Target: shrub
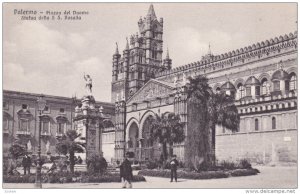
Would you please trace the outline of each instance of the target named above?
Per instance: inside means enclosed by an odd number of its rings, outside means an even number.
[[[247,159],[242,159],[240,162],[239,167],[243,169],[251,169],[252,167],[250,163],[249,163]]]
[[[154,161],[148,160],[150,161],[147,161],[146,165],[147,169],[153,169],[158,167],[158,163]]]
[[[224,161],[220,164],[221,169],[228,170],[232,170],[237,169],[237,166],[234,162]]]
[[[231,176],[235,177],[239,176],[243,176],[256,175],[257,174],[257,170],[255,169],[235,169],[237,170],[233,170],[230,174],[231,174]]]
[[[230,175],[228,173],[221,171],[217,172],[215,171],[211,171],[196,173],[198,172],[191,172],[179,171],[177,172],[177,176],[178,178],[191,179],[203,179],[222,178],[226,178]],[[171,175],[170,170],[143,170],[139,171],[138,175],[148,176],[161,177],[170,177]]]
[[[107,169],[107,163],[104,157],[98,155],[94,155],[92,156],[87,160],[88,172],[92,174],[97,173],[103,174]]]
[[[78,182],[87,183],[91,183],[112,182],[119,182],[121,181],[119,173],[115,173],[105,174],[102,175],[98,174],[90,175],[89,173],[85,172],[75,172],[73,175],[69,172],[62,172],[62,173],[42,174],[42,179],[43,183],[69,183],[73,182],[80,183]],[[29,175],[20,176],[14,175],[7,175],[3,176],[3,182],[6,183],[34,183],[35,181],[35,176],[36,175],[33,174]],[[137,182],[146,181],[144,177],[140,175],[134,175],[133,178],[133,182]]]

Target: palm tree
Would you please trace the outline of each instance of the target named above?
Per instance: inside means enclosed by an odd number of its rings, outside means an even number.
[[[78,134],[76,130],[68,130],[61,140],[56,146],[57,151],[62,154],[66,155],[69,154],[70,160],[70,169],[71,173],[74,173],[74,169],[75,161],[74,157],[75,153],[83,153],[84,151],[84,144],[79,142],[75,141],[81,134]]]
[[[227,96],[224,92],[220,93],[214,94],[212,90],[208,84],[208,79],[203,76],[199,76],[195,78],[189,78],[189,84],[187,85],[188,99],[188,110],[189,114],[188,121],[189,129],[188,136],[189,142],[187,145],[186,154],[187,162],[188,166],[197,169],[200,164],[209,165],[215,161],[215,130],[216,124],[222,125],[230,130],[235,131],[238,129],[239,122],[239,118],[238,114],[237,109],[234,104],[234,100],[231,96]]]
[[[215,133],[216,125],[221,125],[234,132],[238,130],[239,126],[240,119],[238,113],[237,107],[234,104],[234,98],[231,96],[227,95],[223,92],[214,94],[212,94],[211,99],[210,97],[208,108],[209,106],[210,128],[210,129],[212,133],[212,160],[214,164],[216,159],[215,156]]]
[[[162,151],[161,155],[164,162],[167,160],[168,156],[167,145],[169,145],[169,153],[170,157],[173,153],[173,151],[172,147],[174,143],[179,143],[183,142],[185,138],[183,126],[185,125],[180,121],[180,116],[173,113],[166,113],[161,116],[156,115],[156,117],[151,117],[150,125],[151,133],[151,137],[153,140],[157,140],[162,146]]]

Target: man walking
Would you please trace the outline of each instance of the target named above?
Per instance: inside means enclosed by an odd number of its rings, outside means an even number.
[[[124,160],[120,166],[120,176],[123,183],[123,184],[122,188],[126,188],[127,183],[128,184],[128,188],[132,188],[132,183],[131,183],[133,179],[132,169],[130,161],[128,160],[129,154],[130,153],[126,153],[125,159]]]
[[[175,178],[175,182],[177,182],[177,171],[178,161],[176,159],[176,155],[173,155],[173,157],[171,161],[170,160],[171,172],[171,181],[169,182],[173,182],[173,177]]]

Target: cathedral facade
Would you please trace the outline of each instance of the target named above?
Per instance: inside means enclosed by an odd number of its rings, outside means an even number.
[[[214,55],[210,52],[199,61],[172,69],[172,61],[167,51],[166,58],[162,58],[163,42],[163,18],[157,18],[152,4],[146,16],[138,21],[139,33],[132,35],[128,40],[122,56],[120,55],[118,45],[113,56],[112,89],[112,101],[115,105],[115,160],[122,160],[126,152],[132,152],[135,159],[139,161],[158,159],[161,148],[160,144],[150,141],[149,117],[173,112],[181,116],[181,120],[185,125],[184,130],[187,135],[189,131],[190,115],[186,91],[187,77],[200,75],[204,75],[209,79],[209,83],[214,92],[222,91],[234,97],[240,118],[240,126],[238,131],[234,133],[221,126],[217,126],[216,133],[216,156],[218,160],[235,160],[246,158],[253,162],[263,164],[284,162],[297,163],[297,32],[291,33],[259,42],[251,45],[218,55]],[[180,160],[184,161],[185,146],[188,142],[187,138],[183,143],[173,145],[174,152]]]

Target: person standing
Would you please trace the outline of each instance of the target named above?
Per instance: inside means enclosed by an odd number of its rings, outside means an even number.
[[[128,159],[129,155],[127,152],[124,160],[120,166],[120,174],[121,180],[123,183],[123,184],[122,188],[126,188],[127,183],[129,187],[127,188],[132,188],[132,183],[133,177],[131,164],[129,160]]]
[[[176,183],[177,181],[177,167],[179,163],[178,162],[176,159],[176,155],[175,154],[170,162],[171,172],[171,181],[169,182],[173,182],[173,177],[175,180]]]
[[[22,164],[22,165],[24,169],[24,175],[26,175],[27,170],[29,175],[30,174],[31,160],[31,159],[27,154],[23,157]]]

